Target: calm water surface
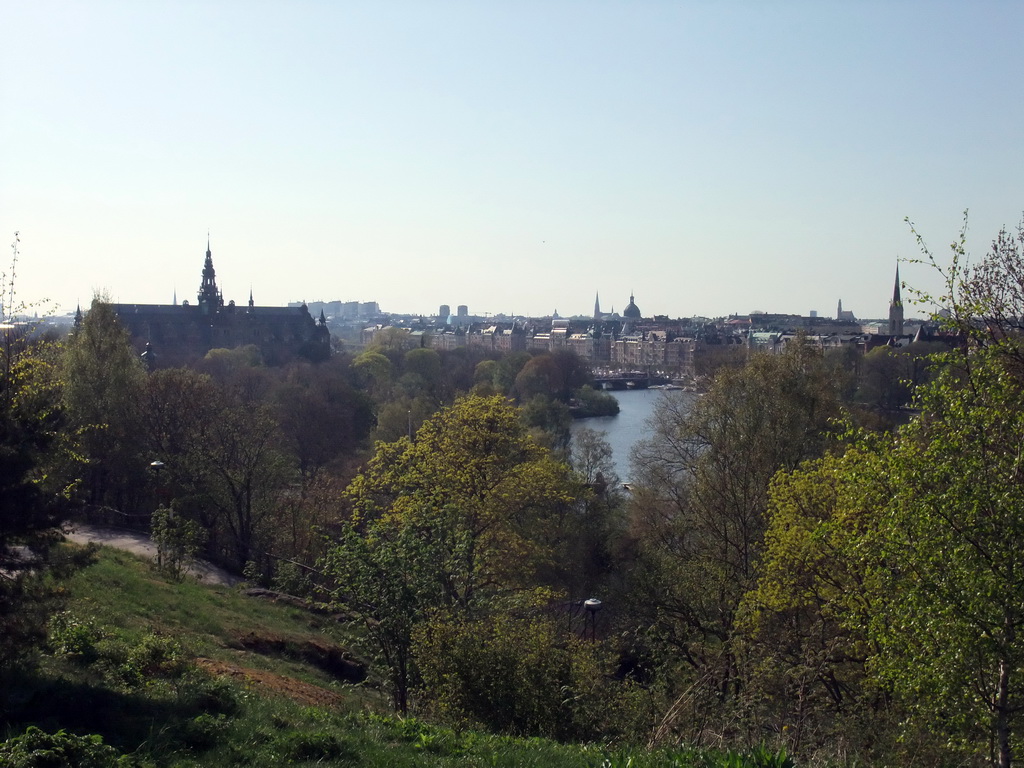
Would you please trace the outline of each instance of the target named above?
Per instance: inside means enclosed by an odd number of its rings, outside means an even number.
[[[619,402],[620,412],[617,416],[588,418],[575,420],[572,425],[571,432],[586,426],[604,434],[613,451],[613,459],[616,470],[621,480],[628,481],[630,477],[629,458],[632,446],[637,442],[648,437],[650,430],[646,423],[647,419],[652,415],[655,404],[661,397],[668,395],[680,395],[679,391],[640,389],[636,390],[609,391]],[[685,393],[685,397],[694,397]]]

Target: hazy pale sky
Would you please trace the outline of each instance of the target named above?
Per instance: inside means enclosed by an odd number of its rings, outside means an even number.
[[[1024,207],[1024,3],[1014,1],[750,2],[584,2],[223,0],[0,2],[0,237],[21,236],[17,289],[22,301],[50,298],[68,312],[100,290],[125,303],[196,299],[208,233],[224,298],[273,305],[299,300],[377,300],[385,311],[436,313],[439,304],[468,304],[471,313],[590,313],[598,291],[603,309],[623,310],[632,290],[644,315],[710,316],[753,311],[834,314],[839,299],[860,318],[886,316],[897,259],[920,255],[903,217],[910,217],[941,258],[970,209],[969,245],[980,255],[1002,226],[1016,227]],[[937,286],[929,269],[904,263],[902,277],[927,290]]]

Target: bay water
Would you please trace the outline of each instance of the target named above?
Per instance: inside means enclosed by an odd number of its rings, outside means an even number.
[[[628,482],[630,478],[630,453],[633,445],[649,436],[651,431],[647,421],[653,414],[655,405],[661,397],[674,396],[695,397],[689,393],[653,389],[609,390],[619,403],[620,411],[616,416],[604,417],[593,417],[574,420],[570,431],[574,432],[584,427],[603,433],[613,452],[613,463],[621,481]]]

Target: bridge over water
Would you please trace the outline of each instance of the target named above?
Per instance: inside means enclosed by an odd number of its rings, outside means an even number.
[[[613,389],[617,390],[637,388],[642,389],[658,385],[670,384],[670,379],[665,376],[639,371],[623,371],[609,373],[595,374],[594,379],[595,386],[602,389]]]

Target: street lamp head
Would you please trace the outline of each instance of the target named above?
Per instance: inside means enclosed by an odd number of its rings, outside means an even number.
[[[151,469],[158,472],[163,469],[165,465],[162,461],[156,460],[149,465]]]

